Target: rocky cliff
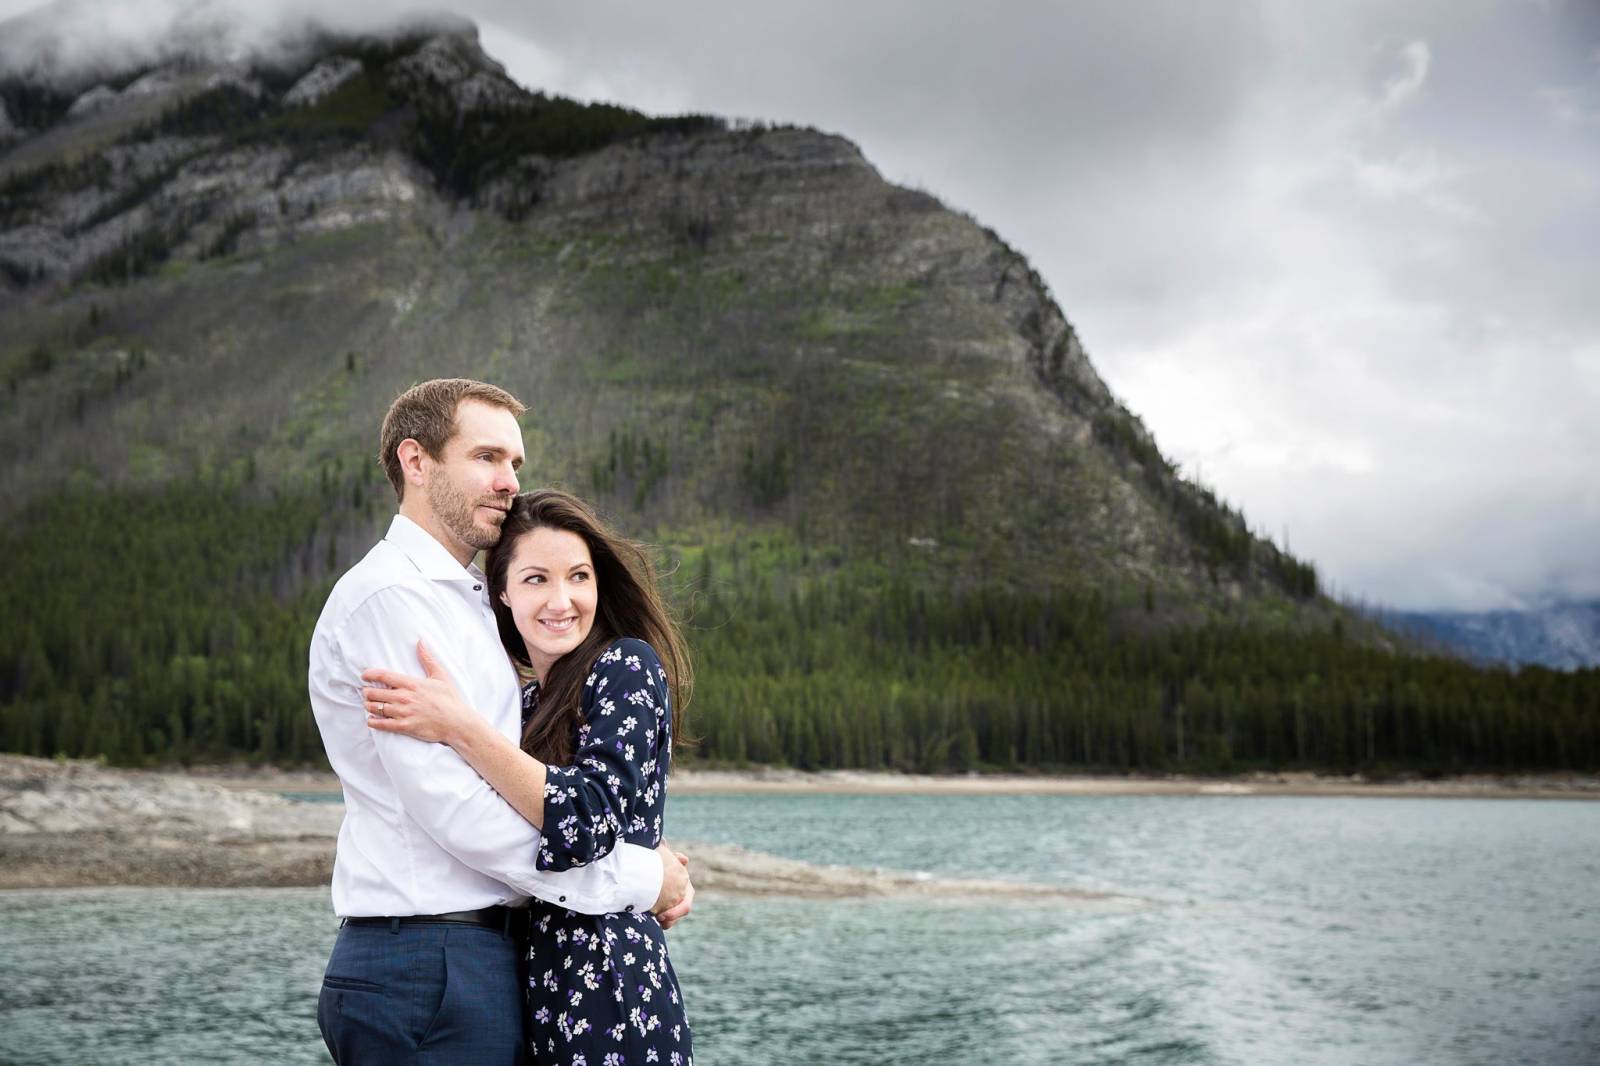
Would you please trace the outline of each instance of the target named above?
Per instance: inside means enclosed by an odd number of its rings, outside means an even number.
[[[740,127],[702,116],[663,119],[526,92],[483,52],[470,25],[431,22],[385,38],[315,37],[294,56],[223,63],[201,54],[69,82],[14,72],[0,83],[7,143],[0,157],[0,365],[9,398],[0,420],[0,507],[13,516],[62,485],[137,491],[197,478],[258,493],[340,485],[346,520],[329,554],[354,549],[381,520],[385,495],[368,455],[380,415],[395,392],[421,377],[461,373],[496,380],[526,398],[531,481],[559,481],[597,497],[628,526],[670,541],[711,542],[765,530],[809,564],[867,562],[974,582],[1098,588],[1190,617],[1261,604],[1280,616],[1317,608],[1315,572],[1249,532],[1242,517],[1178,475],[1138,419],[1108,392],[1074,329],[1030,265],[992,232],[925,193],[888,184],[850,141],[810,129]]]

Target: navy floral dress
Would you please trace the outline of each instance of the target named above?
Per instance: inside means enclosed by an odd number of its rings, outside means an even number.
[[[530,1063],[569,1066],[693,1066],[691,1034],[662,929],[653,914],[628,912],[586,916],[537,899],[530,903],[528,1050]],[[541,870],[560,871],[591,863],[624,842],[652,848],[660,845],[671,747],[669,698],[666,675],[654,650],[643,640],[625,638],[612,642],[596,661],[581,696],[585,723],[577,730],[576,766],[547,767],[543,840],[536,864]],[[523,692],[524,723],[538,704],[538,685],[533,682]]]

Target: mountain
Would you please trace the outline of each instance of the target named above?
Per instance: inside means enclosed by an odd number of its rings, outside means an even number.
[[[1532,694],[1516,677],[1406,653],[1403,641],[1320,594],[1315,567],[1284,552],[1168,461],[1138,418],[1110,393],[1040,276],[996,234],[925,193],[887,183],[849,140],[811,129],[734,124],[709,116],[660,117],[523,90],[480,47],[472,25],[442,17],[370,37],[314,30],[237,59],[188,38],[141,66],[33,66],[0,76],[7,143],[0,153],[0,516],[0,554],[11,568],[0,594],[0,748],[140,761],[237,756],[294,761],[321,757],[304,705],[304,643],[327,585],[380,535],[394,502],[371,453],[381,416],[396,393],[423,377],[464,374],[497,382],[526,400],[527,483],[562,483],[593,498],[625,529],[656,544],[702,663],[695,706],[705,758],[930,769],[1060,765],[1144,768],[1279,765],[1573,765],[1600,762],[1594,679]],[[1488,726],[1459,709],[1468,690],[1496,715]],[[1543,700],[1537,718],[1509,712]]]
[[[1556,604],[1538,609],[1479,612],[1385,612],[1381,621],[1402,632],[1410,632],[1480,662],[1543,666],[1567,670],[1600,666],[1600,601]]]
[[[268,482],[363,463],[383,408],[410,381],[449,372],[486,377],[532,400],[528,439],[533,474],[608,497],[631,525],[663,530],[764,524],[824,551],[922,559],[927,568],[1019,583],[1094,583],[1132,599],[1150,586],[1166,605],[1221,610],[1243,598],[1314,602],[1315,576],[1173,470],[1138,419],[1112,397],[1038,275],[996,235],[923,193],[888,184],[849,141],[807,129],[737,128],[704,116],[662,119],[525,92],[480,50],[470,25],[386,38],[330,41],[294,66],[226,67],[191,58],[52,95],[14,81],[3,91],[13,125],[30,131],[0,159],[3,367],[11,403],[0,427],[8,510],[62,482],[141,487],[246,461]]]

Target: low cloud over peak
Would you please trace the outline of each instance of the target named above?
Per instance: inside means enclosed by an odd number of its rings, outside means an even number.
[[[425,29],[475,34],[474,24],[460,16],[440,11],[395,5],[349,8],[298,0],[262,4],[243,0],[145,0],[136,4],[109,3],[104,0],[57,0],[12,16],[0,26],[0,72],[32,78],[68,88],[78,88],[122,72],[183,57],[196,57],[218,62],[242,61],[291,62],[317,35],[325,33],[381,35]]]

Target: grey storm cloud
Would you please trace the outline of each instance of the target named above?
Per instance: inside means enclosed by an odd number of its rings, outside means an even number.
[[[635,0],[583,4],[473,0],[454,9],[479,23],[486,49],[530,87],[662,113],[692,111],[813,125],[852,137],[891,180],[922,187],[995,228],[1038,266],[1114,390],[1151,426],[1164,450],[1351,595],[1404,608],[1495,608],[1600,596],[1600,299],[1600,4],[1579,0],[1281,2],[1258,0],[971,4],[817,2],[801,5]],[[271,49],[319,11],[308,2],[92,5],[60,2],[41,24],[69,28],[63,55],[161,48],[186,26],[224,24],[230,46]],[[406,6],[363,5],[363,30],[403,19]]]

